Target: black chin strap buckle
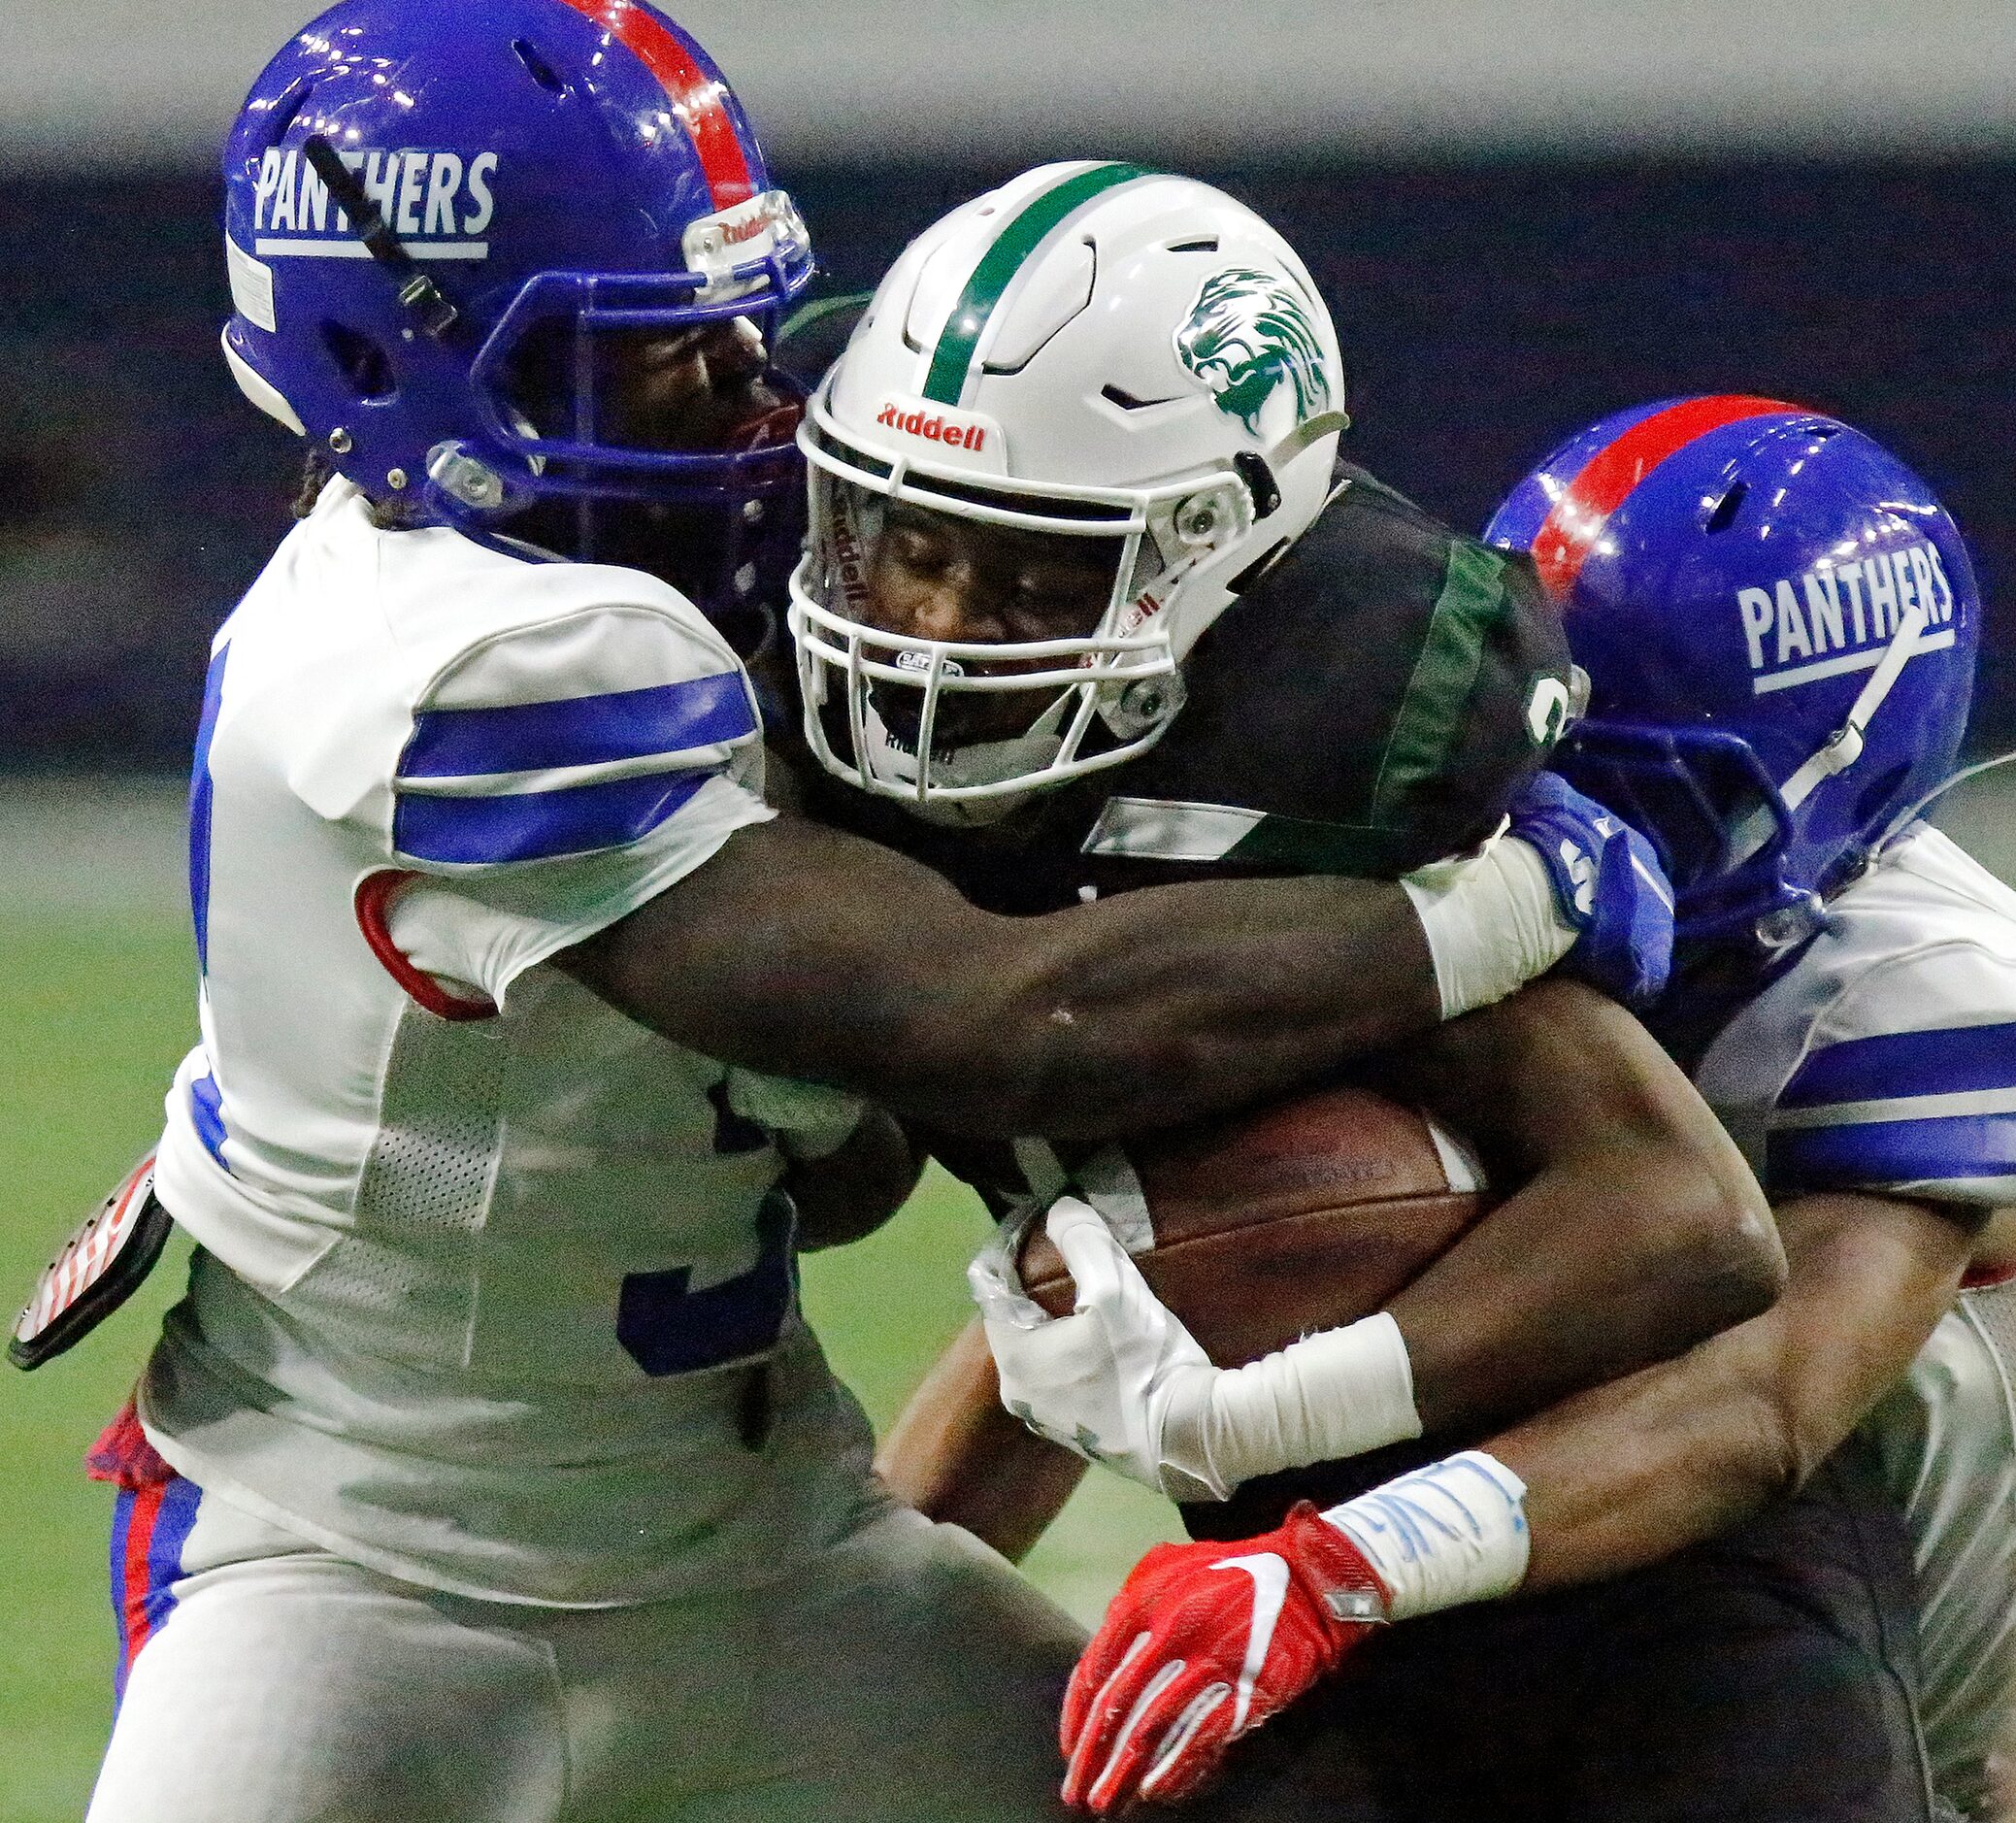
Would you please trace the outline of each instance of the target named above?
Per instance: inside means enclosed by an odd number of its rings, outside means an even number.
[[[308,137],[304,149],[306,157],[347,216],[374,261],[396,281],[399,303],[415,316],[422,331],[437,341],[446,340],[458,322],[459,313],[398,239],[379,208],[328,140],[319,134]]]
[[[1234,468],[1246,486],[1251,496],[1256,522],[1269,516],[1282,504],[1277,482],[1266,460],[1258,453],[1241,450],[1233,455]]]

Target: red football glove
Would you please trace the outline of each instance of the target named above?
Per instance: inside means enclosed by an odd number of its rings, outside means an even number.
[[[1361,1552],[1304,1501],[1277,1530],[1233,1543],[1160,1544],[1148,1552],[1124,1582],[1074,1673],[1063,1708],[1059,1741],[1069,1764],[1062,1794],[1067,1804],[1107,1816],[1133,1797],[1171,1803],[1188,1796],[1214,1771],[1231,1742],[1256,1728],[1336,1668],[1342,1656],[1385,1615],[1388,1593]]]

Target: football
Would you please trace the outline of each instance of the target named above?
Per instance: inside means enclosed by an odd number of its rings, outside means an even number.
[[[1113,1226],[1150,1284],[1218,1366],[1241,1366],[1310,1333],[1373,1313],[1440,1256],[1489,1206],[1481,1172],[1466,1145],[1422,1113],[1362,1088],[1332,1087],[1222,1120],[1103,1150],[1078,1170],[1076,1184]],[[1039,1220],[1030,1225],[1017,1259],[1024,1291],[1053,1316],[1071,1312],[1076,1295],[1064,1262]]]

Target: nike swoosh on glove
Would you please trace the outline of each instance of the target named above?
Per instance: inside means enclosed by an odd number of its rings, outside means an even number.
[[[1357,1547],[1304,1501],[1275,1531],[1243,1541],[1157,1545],[1130,1574],[1074,1672],[1061,1718],[1060,1743],[1068,1764],[1064,1802],[1105,1817],[1134,1798],[1172,1803],[1191,1795],[1215,1771],[1231,1743],[1254,1730],[1330,1673],[1386,1613],[1387,1590]]]
[[[1510,807],[1511,835],[1533,846],[1546,866],[1560,913],[1579,934],[1563,966],[1628,1006],[1644,1006],[1660,996],[1670,971],[1674,928],[1673,892],[1649,843],[1636,829],[1553,773],[1537,773]]]

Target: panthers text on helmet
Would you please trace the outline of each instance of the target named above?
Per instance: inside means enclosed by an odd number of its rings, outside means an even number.
[[[1873,665],[1912,606],[1922,607],[1931,628],[1952,620],[1955,598],[1935,546],[1922,542],[1860,558],[1822,560],[1797,580],[1782,577],[1770,587],[1744,587],[1735,592],[1756,695]],[[1925,646],[1951,644],[1951,632],[1920,636]]]
[[[469,158],[446,149],[401,149],[386,150],[344,150],[340,154],[395,233],[419,256],[483,259],[489,249],[479,237],[494,217],[495,202],[491,184],[500,162],[496,151],[485,151]],[[298,149],[275,149],[264,152],[255,187],[253,252],[261,255],[361,256],[365,250],[316,172]]]

